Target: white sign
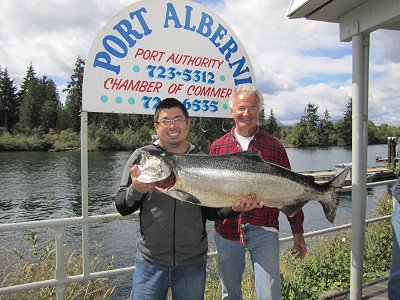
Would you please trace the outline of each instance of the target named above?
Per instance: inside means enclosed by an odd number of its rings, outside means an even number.
[[[97,36],[90,49],[85,65],[83,89],[83,110],[93,112],[154,114],[154,109],[161,100],[168,97],[176,98],[184,104],[192,117],[197,116],[227,118],[231,117],[228,101],[235,86],[242,84],[256,84],[253,69],[244,47],[230,27],[214,13],[203,6],[191,1],[181,0],[146,0],[136,2],[123,10],[108,22]]]

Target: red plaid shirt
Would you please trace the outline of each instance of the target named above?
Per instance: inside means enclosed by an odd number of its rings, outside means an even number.
[[[265,207],[259,208],[246,212],[242,212],[238,217],[220,220],[215,221],[215,230],[223,237],[231,240],[240,242],[244,244],[242,229],[241,224],[249,223],[253,225],[277,228],[279,231],[279,208]],[[258,128],[253,140],[249,144],[248,151],[260,151],[261,155],[263,159],[286,168],[290,169],[290,163],[285,149],[279,141]],[[229,132],[211,144],[209,153],[212,155],[219,155],[233,153],[242,151],[239,144],[234,137],[234,132],[235,126]],[[304,233],[303,227],[304,215],[302,209],[292,217],[288,219],[291,227],[292,233]]]

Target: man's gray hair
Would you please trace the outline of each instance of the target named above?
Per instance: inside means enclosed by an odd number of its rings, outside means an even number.
[[[254,86],[249,84],[242,84],[244,85],[240,85],[235,88],[232,95],[229,100],[229,104],[230,108],[233,108],[234,102],[237,95],[242,94],[252,94],[256,95],[259,101],[259,110],[262,111],[264,106],[264,102],[263,97],[259,90]]]

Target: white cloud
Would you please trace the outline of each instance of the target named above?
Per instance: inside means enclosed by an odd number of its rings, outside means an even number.
[[[308,103],[312,103],[319,107],[320,116],[327,109],[333,119],[342,118],[351,94],[352,70],[352,42],[339,42],[339,25],[335,24],[298,19],[291,20],[286,17],[289,2],[283,1],[248,0],[244,1],[226,0],[226,7],[218,12],[233,28],[247,49],[257,76],[257,82],[265,97],[266,101],[267,116],[271,107],[277,119],[282,122],[290,124],[298,121]],[[400,85],[396,84],[400,76],[395,71],[399,68],[400,56],[400,33],[395,31],[380,30],[371,34],[370,63],[371,78],[370,89],[369,118],[378,125],[384,123],[400,126],[399,110],[396,104],[400,90]]]
[[[290,91],[285,91],[272,95],[264,95],[266,112],[267,117],[272,109],[277,120],[284,120],[285,124],[292,125],[299,121],[299,117],[303,114],[305,109],[310,102],[316,107],[318,107],[318,111],[322,119],[325,111],[327,109],[333,121],[343,117],[343,113],[346,109],[347,104],[351,96],[351,92],[349,86],[345,85],[337,88],[324,83],[317,84],[311,85],[304,87],[299,87]]]
[[[96,35],[106,23],[110,19],[122,9],[132,3],[132,1],[118,1],[106,0],[102,1],[90,0],[52,0],[42,1],[39,6],[37,2],[26,0],[3,0],[0,12],[0,32],[2,52],[1,64],[10,65],[15,69],[14,73],[24,75],[27,66],[31,60],[38,73],[50,73],[56,76],[69,76],[78,55],[85,57]]]
[[[339,25],[300,19],[291,20],[286,17],[289,1],[265,0],[198,0],[219,14],[235,31],[247,50],[255,71],[258,84],[266,100],[266,115],[272,107],[277,120],[290,124],[298,121],[308,103],[312,103],[319,107],[320,116],[327,108],[333,119],[341,118],[351,95],[352,44],[339,41]],[[38,76],[46,75],[53,79],[62,88],[70,78],[78,54],[85,59],[92,42],[102,26],[122,9],[132,4],[132,0],[44,0],[39,3],[29,0],[2,0],[0,15],[0,67],[7,68],[17,85],[25,74],[27,66],[31,60]],[[399,79],[400,57],[400,32],[383,30],[371,33],[370,64],[370,85],[369,118],[377,124],[386,123],[393,125],[400,125],[400,114],[398,102],[400,91]]]
[[[121,1],[106,0],[102,1],[90,0],[50,0],[38,2],[27,0],[3,0],[0,12],[0,50],[2,54],[0,58],[0,67],[8,69],[9,73],[15,80],[16,85],[20,83],[31,61],[38,76],[46,75],[53,79],[57,77],[56,83],[60,85],[59,89],[61,100],[66,98],[61,92],[72,73],[78,55],[85,59],[92,42],[97,34],[106,23],[110,19],[122,9],[129,5],[132,1]]]

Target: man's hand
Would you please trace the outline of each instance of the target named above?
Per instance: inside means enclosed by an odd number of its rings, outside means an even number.
[[[139,175],[139,168],[137,165],[133,165],[130,170],[130,172],[132,183],[133,186],[136,191],[142,193],[146,193],[151,191],[155,189],[155,183],[144,183],[137,180],[137,179]]]
[[[239,205],[232,206],[232,209],[237,212],[242,212],[251,210],[255,208],[259,208],[263,207],[264,204],[262,200],[261,201],[257,201],[257,199],[255,195],[248,195],[239,199],[238,204]]]
[[[305,244],[304,237],[302,233],[295,233],[297,234],[293,234],[294,245],[291,251],[291,255],[295,258],[304,258],[307,252],[306,246]]]

